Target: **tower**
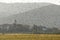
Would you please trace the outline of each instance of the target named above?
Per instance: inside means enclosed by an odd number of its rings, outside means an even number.
[[[16,27],[17,21],[15,18],[13,25],[15,26],[13,27]]]
[[[15,26],[17,22],[15,19],[14,22]]]

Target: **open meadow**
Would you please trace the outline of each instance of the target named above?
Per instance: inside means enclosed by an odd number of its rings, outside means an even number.
[[[60,40],[60,35],[58,34],[0,34],[0,40]]]

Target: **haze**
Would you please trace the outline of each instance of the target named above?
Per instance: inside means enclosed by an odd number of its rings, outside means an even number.
[[[15,2],[23,3],[27,3],[38,2],[40,3],[41,2],[53,3],[54,4],[60,5],[60,0],[0,0],[0,2],[7,3],[17,3]]]

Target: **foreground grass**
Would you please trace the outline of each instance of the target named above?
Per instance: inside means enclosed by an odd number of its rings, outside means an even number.
[[[60,40],[60,35],[58,34],[59,35],[53,34],[0,34],[0,40]]]

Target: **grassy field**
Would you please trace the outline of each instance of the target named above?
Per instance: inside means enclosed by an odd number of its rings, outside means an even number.
[[[60,40],[60,35],[58,34],[0,34],[0,40]]]

